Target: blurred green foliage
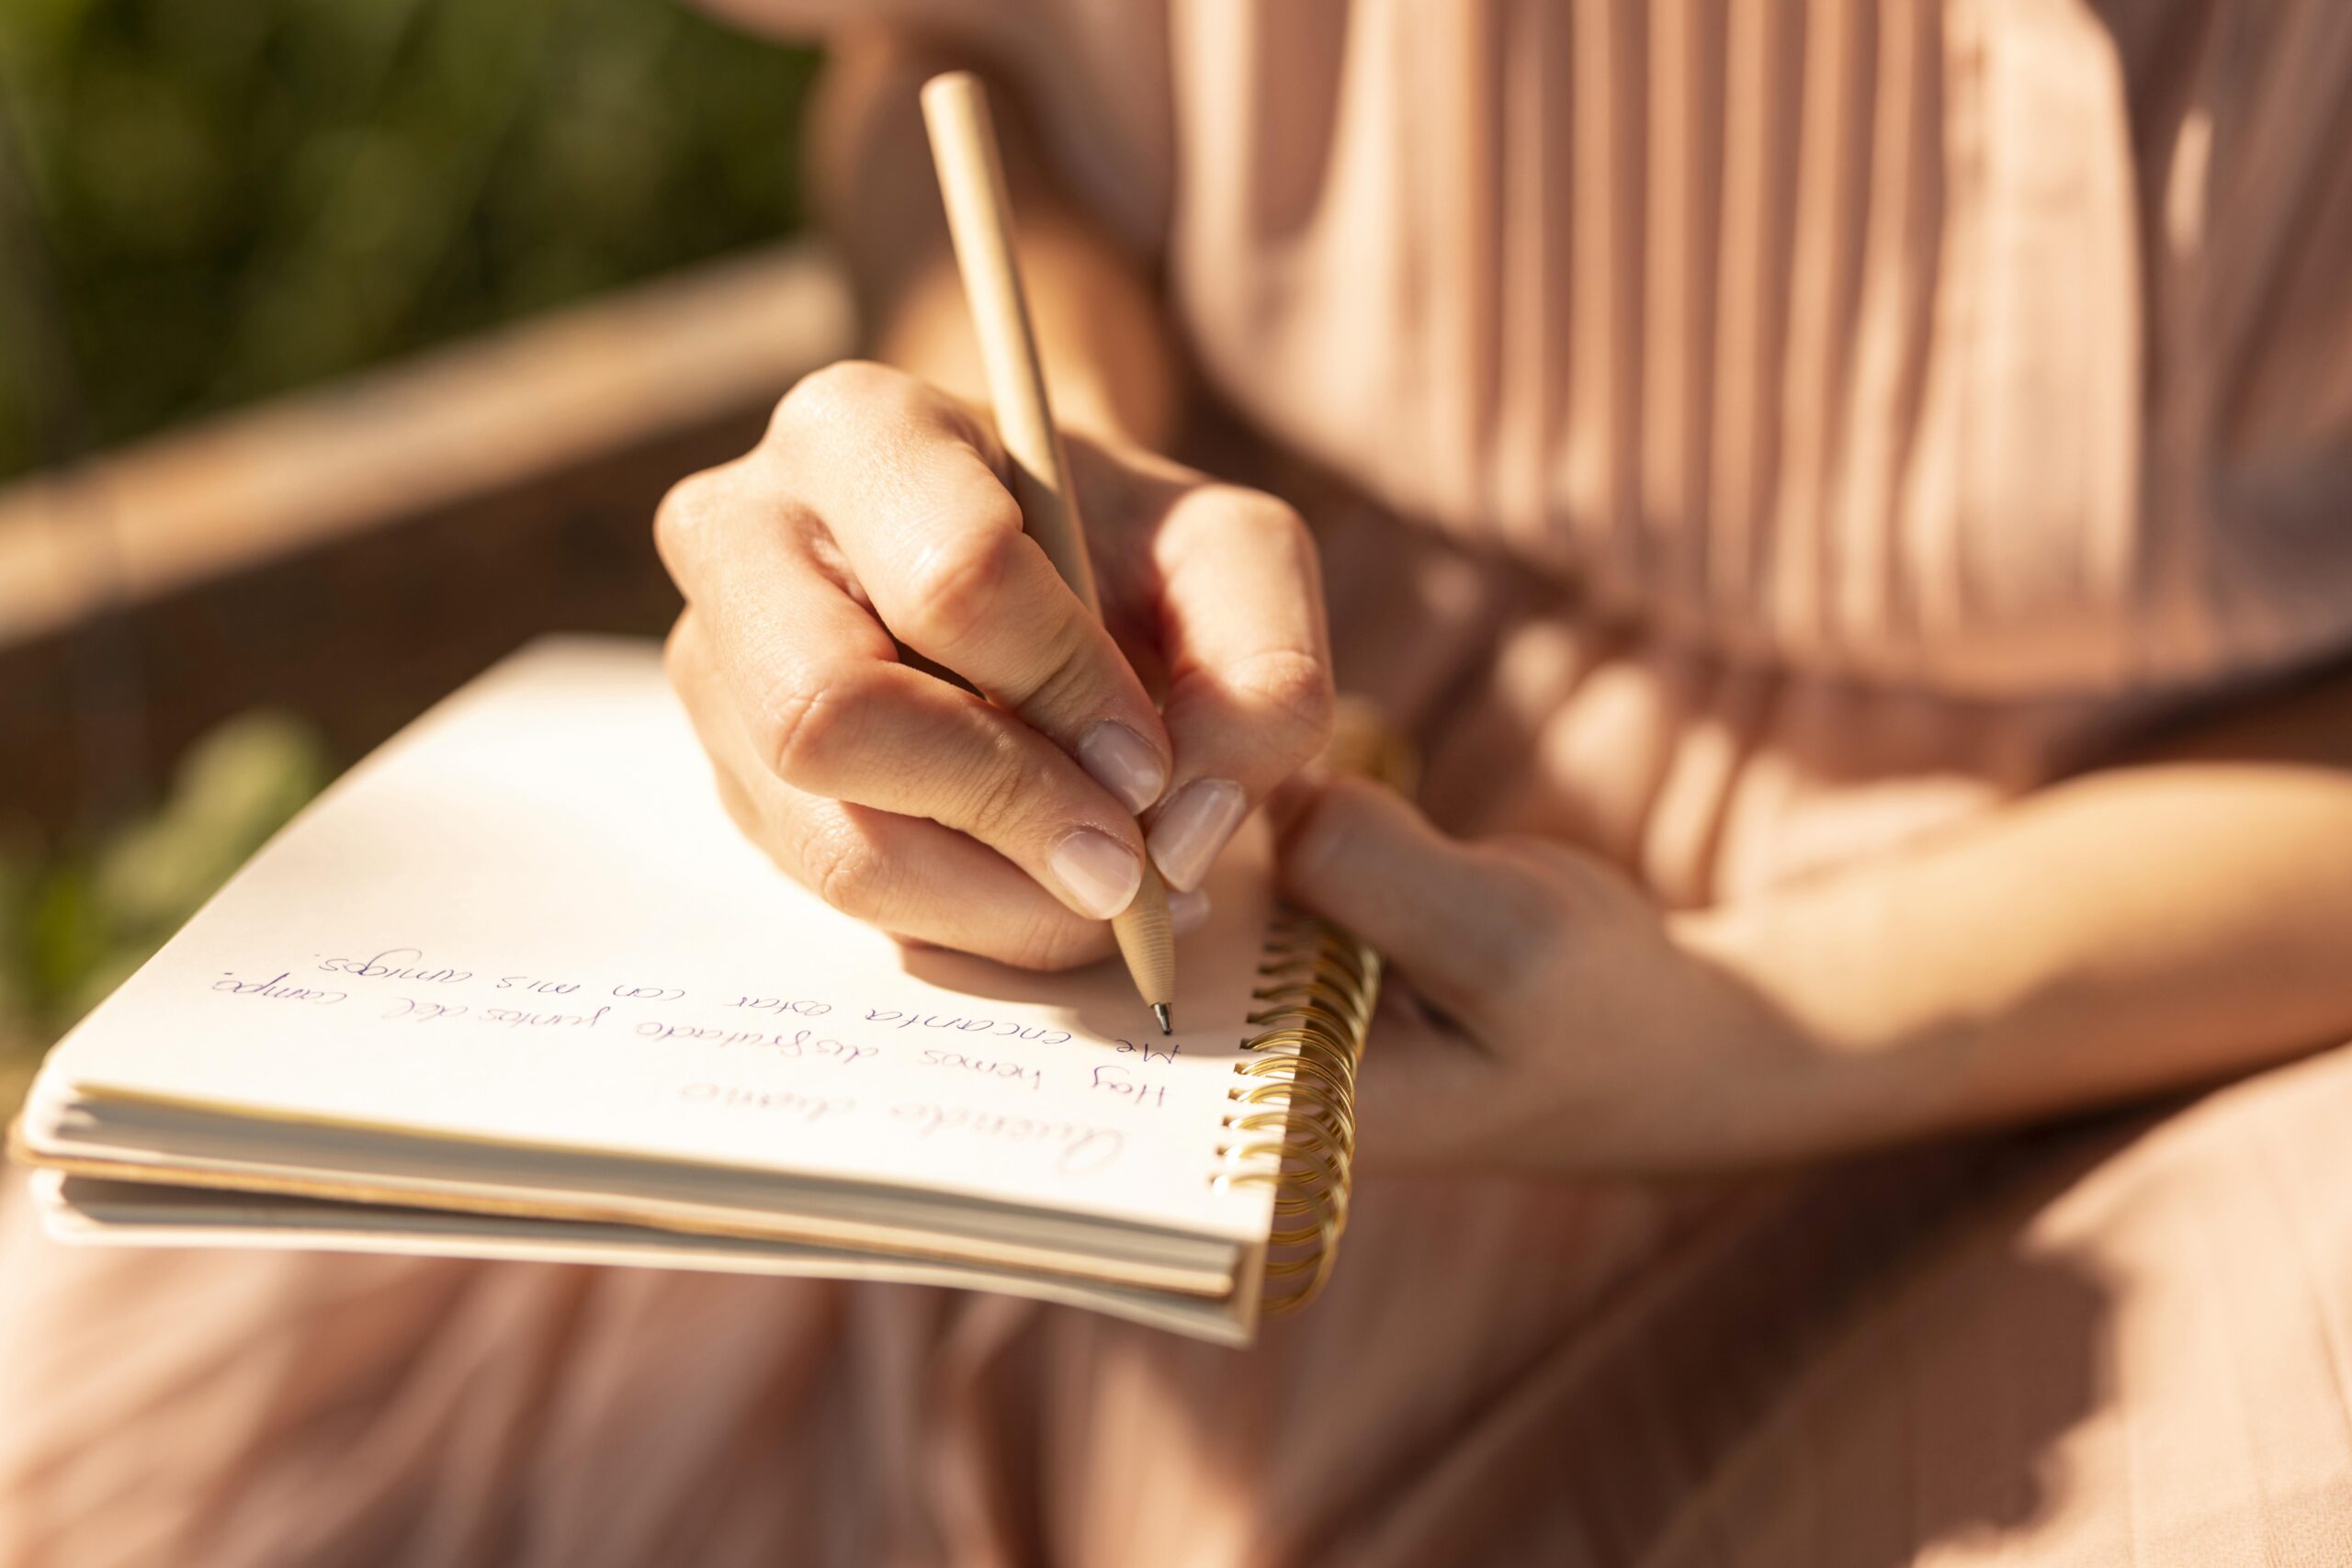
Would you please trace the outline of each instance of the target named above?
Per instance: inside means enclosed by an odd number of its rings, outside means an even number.
[[[58,310],[0,245],[1,321],[59,322],[100,443],[322,378],[792,229],[798,219],[797,131],[815,56],[733,33],[677,0],[0,0],[0,107],[17,141],[29,219],[51,261]],[[6,349],[0,372],[0,477],[31,466],[62,387],[28,345]]]
[[[100,445],[322,378],[791,230],[798,223],[797,130],[816,57],[729,32],[677,0],[0,0],[0,479],[62,454],[43,448],[59,429],[81,426]],[[300,721],[266,714],[234,720],[187,754],[168,800],[150,817],[94,843],[61,846],[0,833],[0,1114],[13,1104],[40,1049],[149,953],[325,780],[326,755]]]
[[[253,712],[229,721],[201,739],[182,759],[167,798],[153,813],[81,852],[44,852],[28,844],[0,852],[0,1112],[16,1102],[40,1049],[131,973],[252,853],[322,786],[330,773],[326,749],[311,727],[285,715]]]

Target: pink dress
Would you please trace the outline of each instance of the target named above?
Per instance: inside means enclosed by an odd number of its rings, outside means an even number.
[[[1209,385],[1288,457],[1272,465],[1323,527],[1343,672],[1423,730],[1432,809],[1463,829],[1534,829],[1590,845],[1677,904],[1737,898],[1966,819],[2079,763],[2125,727],[2352,651],[2352,6],[2051,0],[903,0],[862,10],[986,52],[1029,97],[1070,186],[1164,265],[1173,308]],[[1699,1187],[1367,1180],[1331,1292],[1240,1354],[1028,1303],[907,1289],[384,1258],[68,1252],[40,1241],[17,1203],[0,1260],[0,1564],[1576,1563],[1649,1568],[2352,1562],[2352,1055],[2330,1052],[2187,1106],[1792,1177]],[[769,26],[816,28],[814,0],[730,0]]]

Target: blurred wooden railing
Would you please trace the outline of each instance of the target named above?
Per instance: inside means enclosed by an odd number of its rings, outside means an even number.
[[[364,377],[186,429],[0,492],[0,814],[64,828],[132,775],[156,772],[219,718],[257,705],[284,705],[315,718],[343,758],[356,757],[471,673],[537,632],[558,627],[659,633],[677,607],[650,543],[650,512],[672,481],[749,446],[775,400],[805,372],[846,352],[853,332],[847,293],[823,256],[791,246],[673,277]]]

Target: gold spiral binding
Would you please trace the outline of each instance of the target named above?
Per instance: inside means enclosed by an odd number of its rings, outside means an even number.
[[[1355,1142],[1354,1100],[1357,1073],[1379,990],[1383,960],[1370,946],[1328,920],[1285,906],[1276,915],[1248,1022],[1257,1032],[1240,1043],[1248,1057],[1234,1068],[1240,1082],[1229,1089],[1223,1182],[1274,1187],[1274,1224],[1270,1232],[1261,1304],[1268,1316],[1295,1311],[1317,1296],[1330,1276],[1347,1218]],[[1368,776],[1409,795],[1415,765],[1409,750],[1364,703],[1343,699],[1324,763],[1332,770]]]
[[[1274,1217],[1263,1274],[1261,1309],[1270,1315],[1295,1311],[1311,1300],[1328,1280],[1346,1223],[1355,1135],[1353,1107],[1356,1075],[1378,987],[1381,960],[1370,948],[1328,922],[1285,910],[1272,942],[1275,956],[1261,968],[1250,1022],[1258,1032],[1241,1043],[1249,1057],[1236,1066],[1237,1084],[1228,1090],[1228,1182],[1273,1186]]]

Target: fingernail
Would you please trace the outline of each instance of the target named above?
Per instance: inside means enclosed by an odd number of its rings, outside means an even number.
[[[1095,919],[1109,919],[1123,911],[1132,900],[1141,881],[1141,863],[1125,846],[1098,830],[1084,829],[1069,833],[1052,851],[1048,860],[1052,872],[1082,910]]]
[[[1206,922],[1211,908],[1209,897],[1204,890],[1193,889],[1172,892],[1168,898],[1171,930],[1176,934],[1186,934]]]
[[[1106,719],[1094,725],[1078,740],[1078,757],[1085,771],[1135,812],[1139,812],[1157,800],[1167,781],[1166,770],[1148,744],[1127,726]]]
[[[1184,785],[1170,801],[1148,833],[1148,846],[1166,882],[1179,889],[1196,887],[1241,820],[1247,801],[1240,784],[1222,779],[1199,779]]]

